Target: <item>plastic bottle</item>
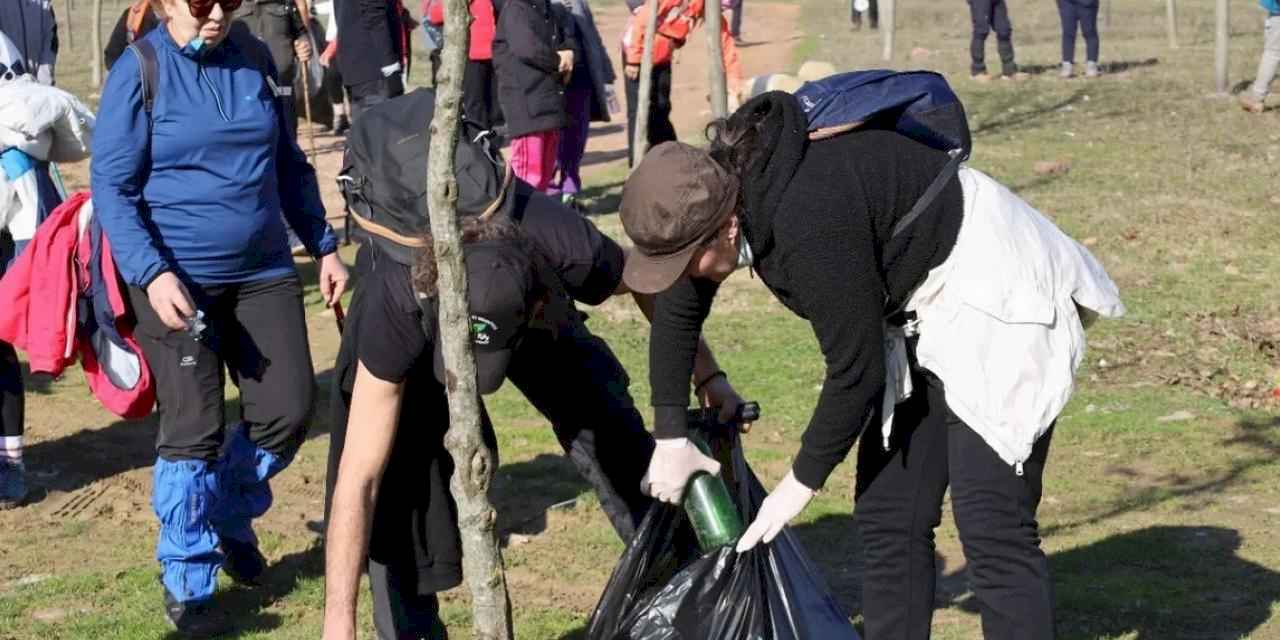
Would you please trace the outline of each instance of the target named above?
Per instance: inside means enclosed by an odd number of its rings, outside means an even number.
[[[723,479],[705,472],[699,472],[692,477],[686,489],[683,505],[693,527],[703,553],[711,553],[723,547],[734,545],[745,531],[744,523]],[[712,456],[709,446],[699,437],[690,435],[688,439],[705,455]]]

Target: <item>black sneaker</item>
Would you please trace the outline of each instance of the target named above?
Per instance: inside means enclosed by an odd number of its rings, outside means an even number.
[[[349,118],[345,115],[339,115],[335,120],[333,130],[335,135],[342,136],[347,134],[351,127]]]
[[[220,546],[225,558],[221,570],[236,583],[248,586],[256,586],[260,585],[260,579],[266,568],[266,559],[254,545],[226,538],[222,538]]]
[[[177,601],[165,587],[164,595],[165,616],[170,625],[182,635],[199,638],[213,637],[222,631],[223,624],[221,618],[212,613],[207,602],[189,602],[185,603]]]

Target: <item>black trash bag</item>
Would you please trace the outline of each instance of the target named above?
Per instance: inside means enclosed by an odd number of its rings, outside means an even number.
[[[612,575],[589,623],[586,640],[859,640],[859,636],[841,609],[793,533],[787,528],[771,543],[738,555],[730,546],[704,556],[699,552],[693,530],[682,508],[655,502]],[[743,457],[736,429],[706,423],[690,426],[707,441],[722,465],[722,474],[747,525],[753,520],[767,493]]]

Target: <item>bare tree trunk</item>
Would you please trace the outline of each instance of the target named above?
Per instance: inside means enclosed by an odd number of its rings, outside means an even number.
[[[1229,28],[1229,5],[1228,0],[1217,0],[1216,21],[1215,83],[1217,93],[1225,96],[1228,92]]]
[[[496,455],[482,439],[479,398],[471,342],[467,285],[456,207],[455,148],[457,144],[464,68],[469,47],[468,0],[445,0],[445,37],[430,138],[428,177],[430,223],[438,269],[439,295],[439,323],[448,398],[450,424],[444,443],[456,466],[449,488],[456,502],[463,555],[463,571],[471,595],[473,619],[473,637],[477,640],[510,640],[514,635],[500,547],[496,531],[496,512],[486,495],[496,470]]]
[[[722,119],[728,115],[728,106],[726,80],[726,71],[724,66],[721,36],[722,7],[719,0],[709,0],[705,5],[708,45],[710,81],[710,100],[713,117]]]
[[[1166,0],[1166,22],[1169,47],[1173,49],[1178,48],[1177,21],[1176,0]]]
[[[92,49],[91,53],[92,75],[92,85],[96,90],[102,86],[102,66],[101,53],[103,49],[102,42],[102,8],[103,0],[94,0],[92,30]],[[68,19],[72,19],[69,14]]]
[[[649,110],[651,98],[652,84],[653,53],[657,23],[657,0],[646,0],[646,8],[648,12],[644,43],[643,55],[640,70],[633,144],[633,166],[638,166],[647,150],[649,119]]]
[[[892,60],[894,51],[896,23],[896,0],[880,0],[880,28],[883,38],[883,51],[882,56],[884,61],[888,62]]]

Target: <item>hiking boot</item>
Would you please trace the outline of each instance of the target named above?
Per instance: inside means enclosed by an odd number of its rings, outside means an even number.
[[[1028,80],[1030,78],[1030,74],[1020,71],[1018,71],[1011,74],[1005,74],[1001,76],[1001,80],[1019,82]]]
[[[221,618],[213,614],[207,601],[195,602],[178,602],[165,587],[164,592],[164,606],[166,619],[179,634],[197,638],[213,637],[222,631],[223,624]]]
[[[982,84],[986,84],[991,83],[992,77],[989,73],[985,72],[973,74],[971,76],[971,80],[977,83]]]
[[[27,489],[25,481],[25,470],[22,463],[8,460],[0,459],[0,510],[15,508],[21,505],[27,496]]]
[[[1069,79],[1073,77],[1073,62],[1061,62],[1061,68],[1058,76],[1062,79]]]
[[[267,563],[265,558],[255,545],[226,538],[222,538],[220,546],[225,557],[221,570],[237,584],[248,586],[259,586],[261,576],[265,571]]]
[[[1086,62],[1086,72],[1085,74],[1086,78],[1095,78],[1099,77],[1101,73],[1099,63],[1092,61]]]

